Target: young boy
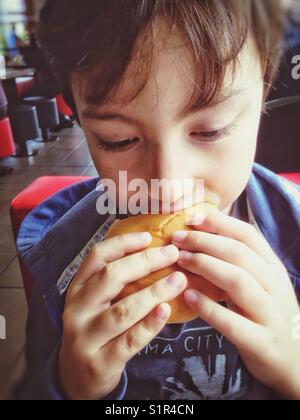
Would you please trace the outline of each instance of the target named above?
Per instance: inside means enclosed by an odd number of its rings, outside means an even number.
[[[258,165],[253,165],[261,111],[279,61],[282,17],[278,1],[137,0],[77,1],[71,0],[50,0],[43,9],[40,33],[41,43],[51,56],[63,86],[65,95],[75,112],[87,138],[93,159],[102,178],[111,179],[118,185],[119,171],[127,171],[128,181],[140,178],[151,184],[152,179],[205,179],[205,201],[215,203],[220,209],[202,222],[196,216],[193,233],[175,232],[172,246],[145,251],[151,240],[149,233],[127,235],[108,240],[102,240],[115,217],[102,217],[96,212],[97,180],[85,182],[55,196],[34,211],[24,222],[18,241],[19,250],[37,285],[29,313],[27,344],[27,370],[16,392],[18,399],[153,399],[247,399],[300,398],[300,343],[298,334],[300,286],[300,209],[297,189]],[[126,284],[177,262],[183,268],[205,278],[228,294],[228,305],[216,303],[196,290],[188,290],[186,276],[176,273],[116,304],[111,303]],[[187,304],[200,316],[191,323],[166,325],[170,314],[169,302],[184,291]],[[172,203],[178,210],[184,198],[173,188]]]

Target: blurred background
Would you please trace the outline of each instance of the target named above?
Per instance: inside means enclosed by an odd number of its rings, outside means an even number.
[[[49,196],[61,189],[88,177],[97,176],[82,132],[76,122],[72,112],[65,102],[44,52],[39,49],[35,37],[39,14],[45,0],[0,0],[0,400],[9,399],[14,384],[24,368],[24,353],[25,331],[28,304],[32,293],[32,280],[18,258],[15,243],[21,222],[30,211]],[[266,112],[262,119],[256,160],[268,168],[300,184],[300,0],[282,0],[282,5],[287,9],[288,17],[283,45],[284,53],[278,77],[269,97]],[[5,332],[3,328],[5,320]]]
[[[40,9],[43,6],[44,0],[0,0],[0,49],[1,53],[6,55],[11,59],[19,55],[18,46],[29,43],[29,35],[27,31],[27,27],[28,21],[37,21]]]
[[[14,385],[24,369],[24,352],[26,317],[31,290],[31,281],[18,259],[15,240],[21,221],[30,210],[57,190],[88,177],[97,175],[95,170],[81,129],[76,125],[71,111],[64,101],[46,58],[36,45],[34,34],[38,19],[39,11],[44,2],[40,0],[0,0],[0,400],[9,399]]]

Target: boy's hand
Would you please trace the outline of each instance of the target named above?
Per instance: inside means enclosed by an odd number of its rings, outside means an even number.
[[[63,339],[59,357],[59,377],[63,389],[69,399],[103,399],[118,386],[126,363],[151,342],[164,327],[170,315],[170,307],[167,303],[183,292],[187,285],[187,279],[182,273],[176,273],[125,299],[112,306],[111,302],[116,298],[127,283],[137,280],[153,272],[173,265],[179,257],[179,250],[173,245],[160,249],[145,249],[151,242],[151,234],[130,234],[106,240],[95,247],[83,263],[68,291],[63,319],[64,325]]]
[[[293,324],[300,314],[299,305],[288,273],[267,242],[251,225],[216,212],[208,216],[202,224],[194,223],[195,232],[176,232],[173,237],[173,243],[182,250],[178,265],[191,272],[202,276],[227,292],[229,305],[228,309],[214,302],[197,291],[185,291],[185,297],[192,309],[199,313],[199,316],[229,339],[237,348],[249,371],[261,382],[289,398],[300,399],[300,341],[298,337],[293,336]]]

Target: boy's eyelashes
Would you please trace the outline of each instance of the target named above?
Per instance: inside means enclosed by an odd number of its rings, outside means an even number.
[[[192,135],[193,136],[199,139],[201,143],[214,143],[227,137],[231,135],[233,131],[237,126],[237,122],[232,124],[222,129],[211,131],[207,131],[196,133],[198,132],[193,132]]]
[[[139,143],[140,139],[136,137],[113,142],[103,140],[96,136],[96,142],[97,146],[104,150],[108,152],[124,152],[129,150]],[[233,130],[237,124],[231,124],[231,125],[219,130],[204,131],[200,132],[191,132],[191,137],[199,139],[199,143],[214,143],[222,139],[231,135]]]
[[[96,140],[97,146],[106,151],[111,152],[117,152],[126,151],[130,149],[136,145],[140,140],[137,138],[126,139],[121,141],[115,142],[108,142],[103,140],[99,138],[96,138]]]

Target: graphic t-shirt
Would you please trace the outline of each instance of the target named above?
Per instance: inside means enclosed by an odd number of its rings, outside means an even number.
[[[233,345],[219,333],[199,319],[186,324],[167,326],[161,334],[157,337],[127,365],[128,385],[125,399],[170,400],[196,400],[219,399],[238,399],[249,393],[250,382],[249,375]]]

